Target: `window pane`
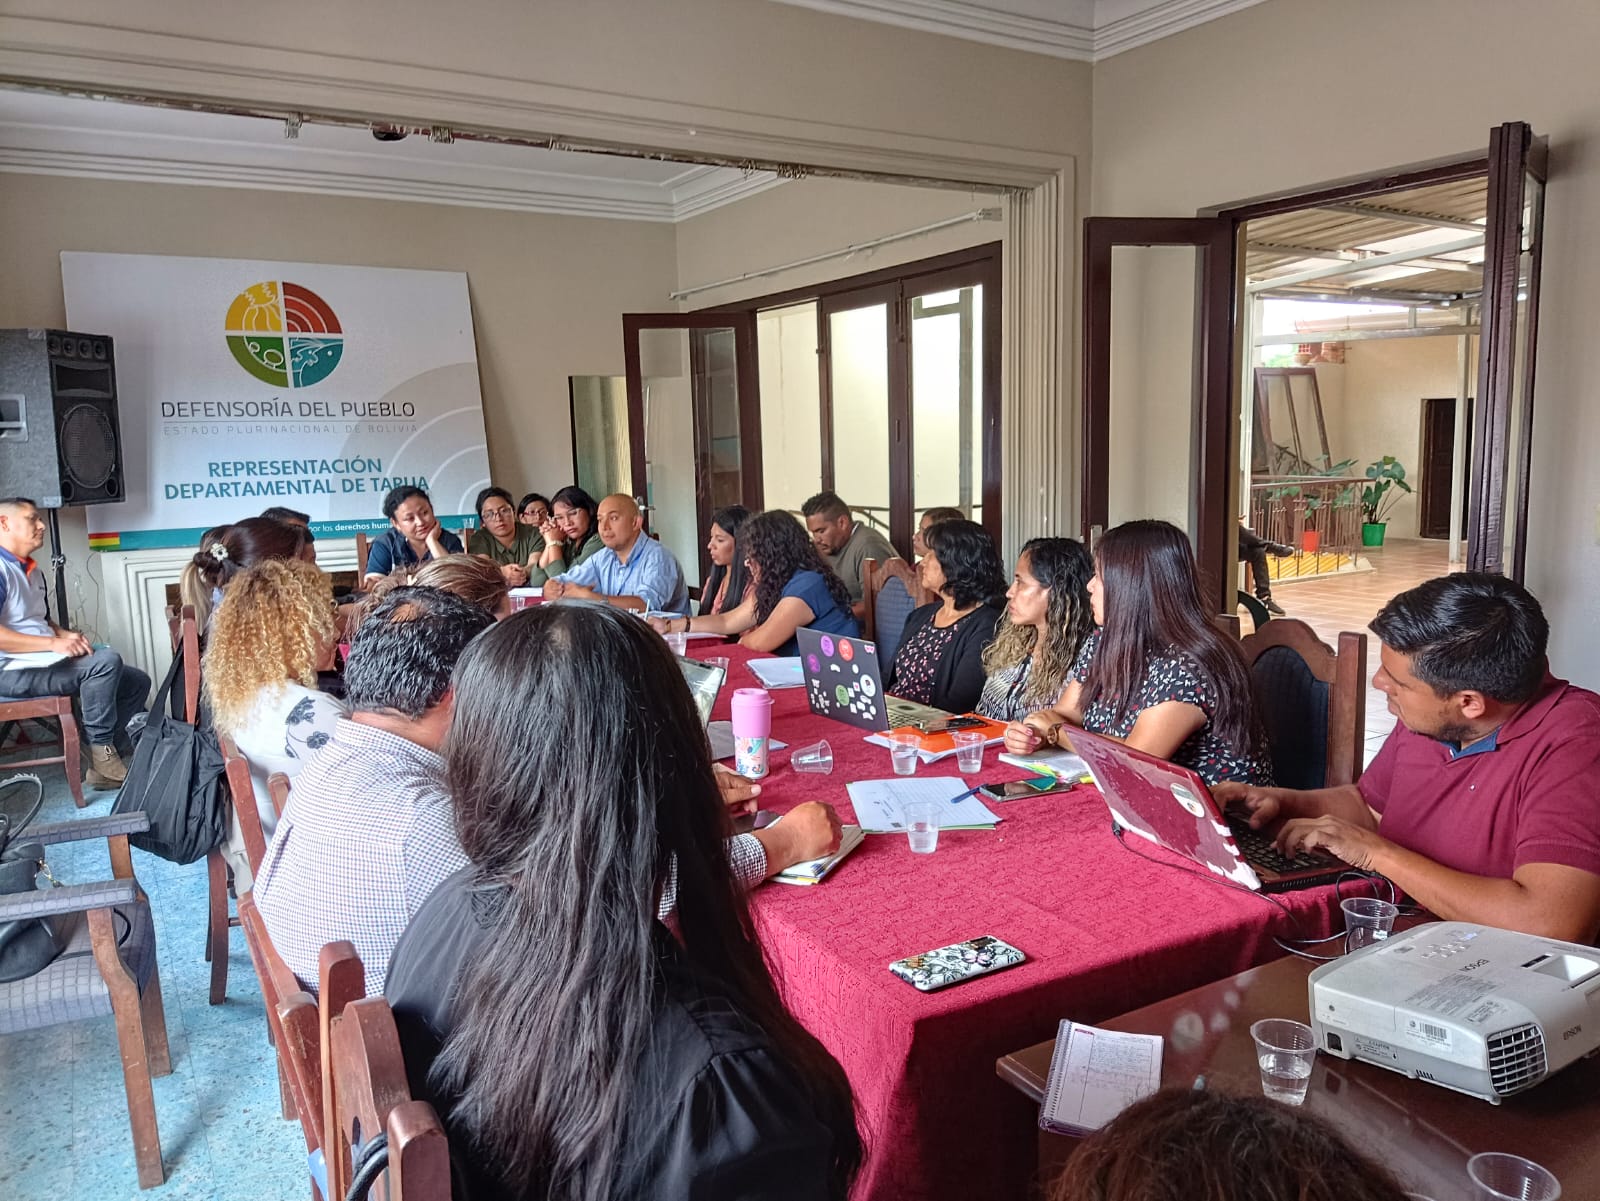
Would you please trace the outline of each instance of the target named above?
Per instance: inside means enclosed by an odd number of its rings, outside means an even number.
[[[761,404],[761,438],[765,508],[798,511],[803,501],[820,490],[822,453],[817,345],[817,304],[810,302],[757,314],[757,331]]]
[[[835,491],[864,519],[888,536],[890,506],[887,337],[888,305],[880,304],[830,314],[830,375],[833,424],[833,459]]]
[[[700,538],[696,493],[694,397],[689,374],[689,340],[686,330],[641,330],[639,340],[644,391],[646,482],[649,528],[678,559],[690,580],[698,576]]]
[[[575,376],[569,378],[575,459],[575,482],[595,497],[631,490],[631,469],[626,384],[623,377]]]
[[[697,340],[696,365],[698,373],[696,381],[697,425],[702,442],[700,449],[709,484],[710,509],[714,510],[726,505],[742,503],[744,495],[739,417],[736,335],[732,328],[694,331]]]
[[[913,443],[913,525],[929,507],[954,507],[980,522],[982,489],[981,286],[911,298],[911,396]]]

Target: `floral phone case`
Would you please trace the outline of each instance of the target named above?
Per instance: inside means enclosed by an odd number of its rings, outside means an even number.
[[[1026,957],[1019,949],[991,936],[983,936],[909,957],[889,964],[890,971],[920,991],[929,992],[1024,962]]]

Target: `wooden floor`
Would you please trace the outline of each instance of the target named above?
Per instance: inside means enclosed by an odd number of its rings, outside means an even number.
[[[1383,547],[1364,550],[1363,554],[1374,570],[1301,581],[1277,581],[1273,587],[1274,598],[1291,616],[1308,622],[1323,640],[1334,646],[1340,631],[1366,632],[1368,636],[1368,678],[1366,762],[1370,762],[1397,719],[1388,712],[1384,696],[1370,687],[1370,676],[1379,668],[1377,643],[1367,626],[1389,598],[1427,579],[1459,569],[1448,564],[1448,543],[1441,540],[1396,540]]]

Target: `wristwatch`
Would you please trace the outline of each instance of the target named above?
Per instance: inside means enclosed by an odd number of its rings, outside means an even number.
[[[1048,728],[1042,732],[1043,740],[1046,745],[1059,747],[1059,731],[1067,723],[1059,721],[1047,727]]]

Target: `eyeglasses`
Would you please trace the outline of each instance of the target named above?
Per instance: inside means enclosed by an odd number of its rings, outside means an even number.
[[[493,509],[486,509],[482,511],[481,515],[483,519],[488,519],[492,518],[497,519],[513,516],[514,510],[508,507],[501,507]]]

